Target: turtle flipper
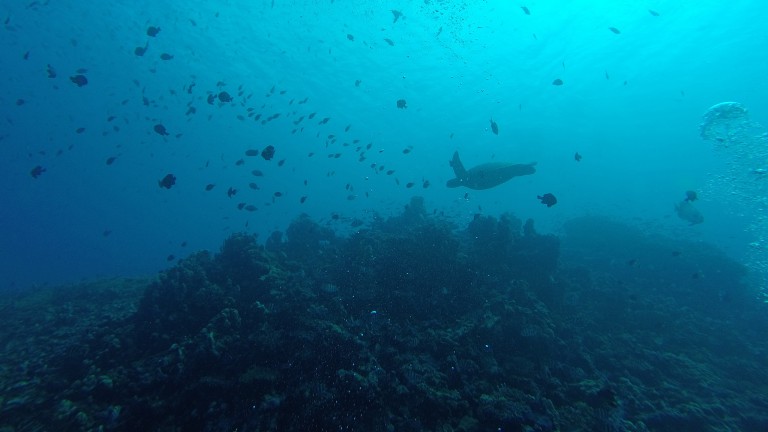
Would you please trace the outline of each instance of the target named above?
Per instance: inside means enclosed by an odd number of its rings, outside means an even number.
[[[458,179],[462,179],[466,177],[467,172],[462,163],[460,159],[457,150],[453,155],[452,160],[449,162],[451,167],[453,168],[455,174]]]

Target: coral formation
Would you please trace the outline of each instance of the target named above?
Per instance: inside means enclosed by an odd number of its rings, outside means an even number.
[[[740,280],[744,270],[713,250],[649,238],[622,225],[588,219],[567,223],[564,238],[537,234],[532,223],[507,214],[498,218],[479,215],[464,229],[427,214],[423,200],[413,199],[399,216],[378,221],[344,239],[304,215],[261,245],[253,235],[235,234],[226,239],[219,253],[198,252],[187,257],[149,283],[105,283],[6,299],[1,307],[10,321],[1,334],[4,358],[17,364],[5,363],[0,400],[0,422],[18,430],[80,430],[323,431],[328,430],[403,431],[724,430],[757,430],[768,426],[763,413],[766,376],[760,365],[767,347],[760,336],[767,327],[765,309]],[[21,342],[11,329],[35,322],[40,330]],[[632,265],[614,263],[632,244]],[[639,265],[653,266],[654,272],[637,272]],[[739,410],[740,416],[725,417],[724,413]],[[707,273],[691,279],[693,269]],[[748,315],[749,324],[734,319]]]

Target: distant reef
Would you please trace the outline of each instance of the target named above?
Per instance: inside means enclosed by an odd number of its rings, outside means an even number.
[[[703,245],[651,238],[637,230],[615,222],[585,217],[565,224],[562,237],[537,234],[532,220],[523,221],[508,213],[497,217],[478,215],[464,228],[429,214],[421,198],[413,198],[398,217],[382,218],[344,238],[304,215],[262,242],[245,233],[228,237],[218,253],[196,252],[151,280],[112,280],[11,294],[0,300],[0,390],[0,432],[57,430],[114,431],[370,431],[374,432],[575,431],[681,431],[768,430],[768,375],[766,371],[768,312],[741,266]]]

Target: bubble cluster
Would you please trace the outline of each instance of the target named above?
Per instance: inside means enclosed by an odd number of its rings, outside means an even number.
[[[700,126],[700,134],[703,139],[713,141],[717,144],[721,144],[727,147],[735,140],[739,137],[739,133],[749,126],[750,122],[747,109],[739,103],[735,102],[723,102],[710,107],[704,115],[702,124]]]
[[[710,107],[705,113],[699,129],[702,139],[712,142],[715,150],[724,165],[724,169],[720,174],[711,176],[708,185],[709,195],[723,201],[737,214],[746,218],[745,232],[751,236],[746,255],[746,264],[759,279],[764,292],[768,292],[768,232],[768,216],[766,212],[768,208],[768,131],[759,123],[752,120],[747,109],[742,104],[735,102],[723,102]]]

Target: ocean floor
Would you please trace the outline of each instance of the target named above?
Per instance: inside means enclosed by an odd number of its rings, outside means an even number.
[[[145,279],[112,279],[8,293],[0,300],[0,431],[353,431],[768,431],[768,313],[744,268],[708,246],[652,236],[615,222],[588,217],[568,222],[561,237],[537,234],[532,220],[523,222],[511,215],[477,217],[465,228],[429,215],[421,200],[415,198],[398,218],[382,219],[346,238],[304,216],[263,242],[243,233],[230,236],[217,254],[200,250],[158,276]]]

